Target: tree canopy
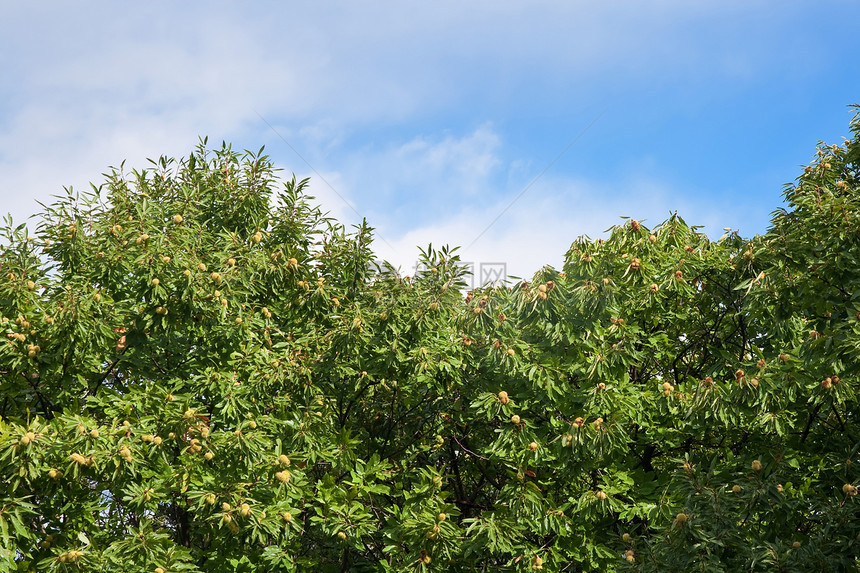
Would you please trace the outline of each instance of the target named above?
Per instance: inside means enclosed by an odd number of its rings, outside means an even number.
[[[860,556],[858,375],[860,366],[860,116],[854,116],[851,141],[818,147],[813,161],[791,185],[766,234],[747,239],[732,232],[715,241],[676,215],[652,228],[628,218],[602,239],[577,238],[560,269],[545,267],[527,281],[466,291],[456,248],[422,249],[420,270],[411,278],[375,264],[369,225],[348,228],[326,217],[307,194],[308,180],[280,181],[267,155],[201,145],[185,159],[160,158],[143,170],[112,169],[102,183],[83,193],[70,190],[43,208],[36,231],[6,222],[0,258],[0,527],[0,571],[746,571],[857,571]]]

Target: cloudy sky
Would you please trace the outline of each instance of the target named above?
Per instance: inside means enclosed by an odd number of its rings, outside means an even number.
[[[771,212],[781,205],[781,190],[814,155],[816,141],[842,142],[851,114],[847,104],[860,103],[860,58],[856,58],[857,1],[655,0],[647,1],[399,1],[331,2],[2,2],[0,10],[0,209],[22,222],[64,187],[86,188],[112,165],[146,166],[145,157],[187,155],[201,136],[257,151],[262,145],[285,173],[312,177],[311,192],[329,213],[350,225],[365,217],[378,232],[377,253],[409,271],[420,245],[461,245],[464,261],[507,264],[508,273],[525,277],[545,264],[560,265],[566,248],[577,235],[597,236],[627,215],[654,226],[674,211],[717,238],[727,226],[749,236],[766,231]]]

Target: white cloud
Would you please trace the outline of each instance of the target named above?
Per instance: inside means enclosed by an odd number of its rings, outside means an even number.
[[[713,76],[712,62],[729,78],[748,77],[770,61],[761,56],[766,34],[743,36],[742,30],[792,15],[792,10],[774,2],[734,5],[713,1],[663,0],[649,3],[615,2],[591,5],[544,1],[525,4],[483,1],[467,4],[450,1],[422,4],[394,2],[289,5],[273,2],[249,6],[218,2],[205,5],[150,2],[119,8],[112,2],[92,3],[86,11],[73,4],[7,3],[2,9],[0,71],[6,80],[0,90],[0,211],[12,211],[18,220],[37,210],[34,199],[46,200],[65,185],[85,187],[110,165],[127,159],[130,166],[142,167],[145,157],[188,154],[200,134],[234,142],[234,148],[281,145],[255,113],[263,114],[348,200],[383,231],[416,245],[436,227],[456,234],[446,242],[470,242],[476,211],[496,213],[536,167],[528,157],[509,157],[495,120],[550,102],[558,105],[538,113],[570,115],[574,104],[609,89],[594,78],[623,78],[624,90],[680,78],[690,82]],[[568,204],[551,204],[539,212],[519,206],[508,216],[566,236],[568,223],[589,224],[591,216],[570,215]],[[335,214],[353,220],[352,210],[318,181],[313,188]],[[488,236],[511,252],[531,240],[522,232],[514,242],[497,233]],[[411,131],[393,144],[389,130],[404,125]],[[617,214],[616,204],[606,197],[606,212]],[[412,235],[402,235],[407,221],[417,226]],[[300,161],[290,156],[296,171],[306,171]],[[606,182],[592,182],[611,194]]]
[[[726,210],[717,198],[707,198],[703,189],[680,189],[673,183],[652,175],[653,164],[646,155],[641,162],[626,169],[624,175],[607,174],[602,180],[559,174],[552,168],[526,189],[545,166],[502,157],[509,144],[487,124],[461,135],[422,136],[380,149],[369,147],[352,152],[342,169],[322,172],[336,192],[311,173],[310,192],[318,198],[322,206],[341,222],[357,223],[363,215],[377,230],[375,249],[378,257],[400,267],[405,275],[413,273],[421,247],[459,246],[462,260],[477,264],[506,263],[509,275],[529,277],[545,264],[561,268],[564,253],[579,235],[600,236],[608,228],[621,222],[620,216],[634,217],[650,227],[663,222],[675,209],[689,224],[703,226],[710,236],[717,239],[725,226],[742,227],[747,211],[742,204]]]
[[[443,217],[455,213],[463,203],[484,201],[493,188],[492,182],[498,176],[501,160],[498,154],[501,141],[490,125],[483,125],[461,136],[449,134],[430,136],[418,136],[402,144],[395,143],[379,148],[367,148],[351,153],[341,166],[353,187],[346,190],[359,199],[370,217],[381,224],[393,224],[397,228],[395,221],[424,221],[429,218]]]
[[[424,225],[414,225],[408,232],[397,234],[384,227],[380,230],[392,247],[376,242],[377,256],[401,267],[404,274],[412,274],[418,257],[418,247],[450,245],[459,246],[461,259],[476,265],[502,263],[506,265],[508,274],[528,278],[546,264],[561,269],[564,255],[573,241],[582,234],[595,238],[603,236],[606,229],[623,222],[622,215],[636,218],[650,228],[666,220],[675,209],[691,225],[701,225],[712,238],[719,238],[724,226],[737,226],[739,214],[721,210],[712,201],[678,201],[679,193],[668,184],[646,178],[612,182],[550,178],[529,190],[492,225],[493,219],[510,205],[513,196],[507,196],[485,205],[467,205],[453,216]]]
[[[22,8],[18,18],[43,22],[44,29],[37,37],[29,27],[15,26],[16,17],[6,21],[8,57],[0,62],[0,70],[15,71],[14,94],[0,110],[4,130],[0,134],[0,197],[3,211],[11,211],[18,220],[36,211],[35,199],[46,200],[65,186],[86,187],[89,181],[98,181],[108,165],[127,159],[130,166],[145,167],[145,158],[163,155],[187,155],[200,135],[212,135],[212,141],[232,140],[241,148],[251,123],[258,134],[263,129],[254,110],[281,102],[294,109],[306,110],[313,105],[314,92],[301,86],[298,78],[313,62],[294,53],[290,66],[278,66],[279,60],[258,54],[254,30],[224,16],[209,16],[190,10],[158,15],[163,6],[137,6],[133,11],[119,16],[110,6],[80,14],[71,5],[55,6],[55,13],[45,14],[38,7]],[[258,149],[258,140],[247,145]]]

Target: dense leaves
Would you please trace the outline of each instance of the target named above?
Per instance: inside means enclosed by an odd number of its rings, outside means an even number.
[[[732,232],[714,242],[676,215],[651,229],[632,219],[612,229],[606,239],[577,238],[560,269],[545,268],[529,281],[467,292],[455,249],[426,249],[414,278],[375,266],[369,226],[345,229],[312,206],[304,181],[279,182],[266,155],[200,146],[183,161],[161,158],[143,171],[114,170],[87,193],[70,191],[43,210],[35,235],[8,222],[0,259],[0,313],[5,340],[0,347],[0,539],[0,571],[739,571],[855,571],[860,553],[857,496],[857,383],[860,346],[860,181],[860,124],[854,121],[852,142],[820,147],[812,165],[786,191],[787,207],[776,212],[768,234],[747,240]]]

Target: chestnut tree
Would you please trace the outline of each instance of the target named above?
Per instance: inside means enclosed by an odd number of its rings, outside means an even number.
[[[456,249],[422,249],[420,270],[411,278],[374,263],[371,227],[344,228],[314,206],[305,181],[280,181],[266,155],[201,144],[185,159],[161,158],[142,170],[112,169],[101,184],[81,193],[70,190],[42,209],[35,231],[6,222],[0,258],[0,571],[787,571],[857,570],[860,553],[858,498],[858,387],[860,340],[860,122],[854,117],[851,141],[819,146],[814,161],[786,191],[767,233],[747,240],[732,232],[714,241],[676,215],[651,228],[630,218],[596,241],[582,236],[571,244],[562,269],[544,268],[527,281],[467,291]]]

